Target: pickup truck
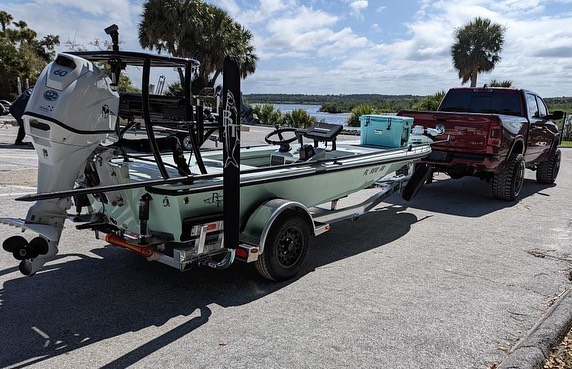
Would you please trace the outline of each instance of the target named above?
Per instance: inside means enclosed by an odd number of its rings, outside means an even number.
[[[446,173],[452,178],[459,178],[465,176],[476,176],[492,182],[492,194],[494,198],[512,202],[519,196],[524,180],[525,168],[535,170],[537,182],[547,184],[553,184],[559,171],[561,153],[558,147],[560,140],[559,130],[554,120],[562,119],[565,114],[561,111],[556,111],[550,114],[544,100],[537,94],[528,90],[512,88],[485,88],[452,88],[447,93],[436,111],[421,111],[401,110],[396,115],[414,117],[414,125],[421,125],[425,127],[436,127],[441,134],[435,138],[442,141],[433,145],[432,152],[423,162],[434,171]]]

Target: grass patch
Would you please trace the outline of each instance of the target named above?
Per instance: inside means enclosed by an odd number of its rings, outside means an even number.
[[[562,147],[572,147],[572,141],[563,140],[560,145]]]

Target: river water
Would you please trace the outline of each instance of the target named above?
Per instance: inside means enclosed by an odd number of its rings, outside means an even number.
[[[273,104],[275,108],[279,110],[284,114],[290,112],[295,109],[303,109],[307,111],[309,115],[315,117],[318,122],[322,120],[327,123],[347,125],[347,121],[351,114],[349,113],[340,113],[336,114],[321,112],[319,112],[320,105],[293,104]]]

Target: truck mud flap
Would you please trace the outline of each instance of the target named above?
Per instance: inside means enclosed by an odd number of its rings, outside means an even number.
[[[406,185],[402,191],[402,197],[405,201],[409,201],[413,199],[429,177],[432,173],[432,169],[430,165],[424,164],[417,164],[414,172]]]

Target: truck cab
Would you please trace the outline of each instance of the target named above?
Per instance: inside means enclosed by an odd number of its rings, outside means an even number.
[[[560,152],[557,148],[560,141],[560,133],[554,120],[563,118],[562,111],[550,114],[544,100],[537,94],[529,90],[512,88],[485,88],[471,88],[463,87],[450,89],[443,99],[437,111],[419,111],[401,110],[396,115],[413,117],[415,125],[440,128],[443,133],[439,138],[447,141],[434,145],[432,153],[425,161],[435,171],[443,172],[454,178],[458,178],[469,175],[492,181],[493,185],[493,197],[508,201],[516,200],[524,179],[524,168],[537,171],[537,180],[541,183],[553,183],[557,175],[560,161]]]

